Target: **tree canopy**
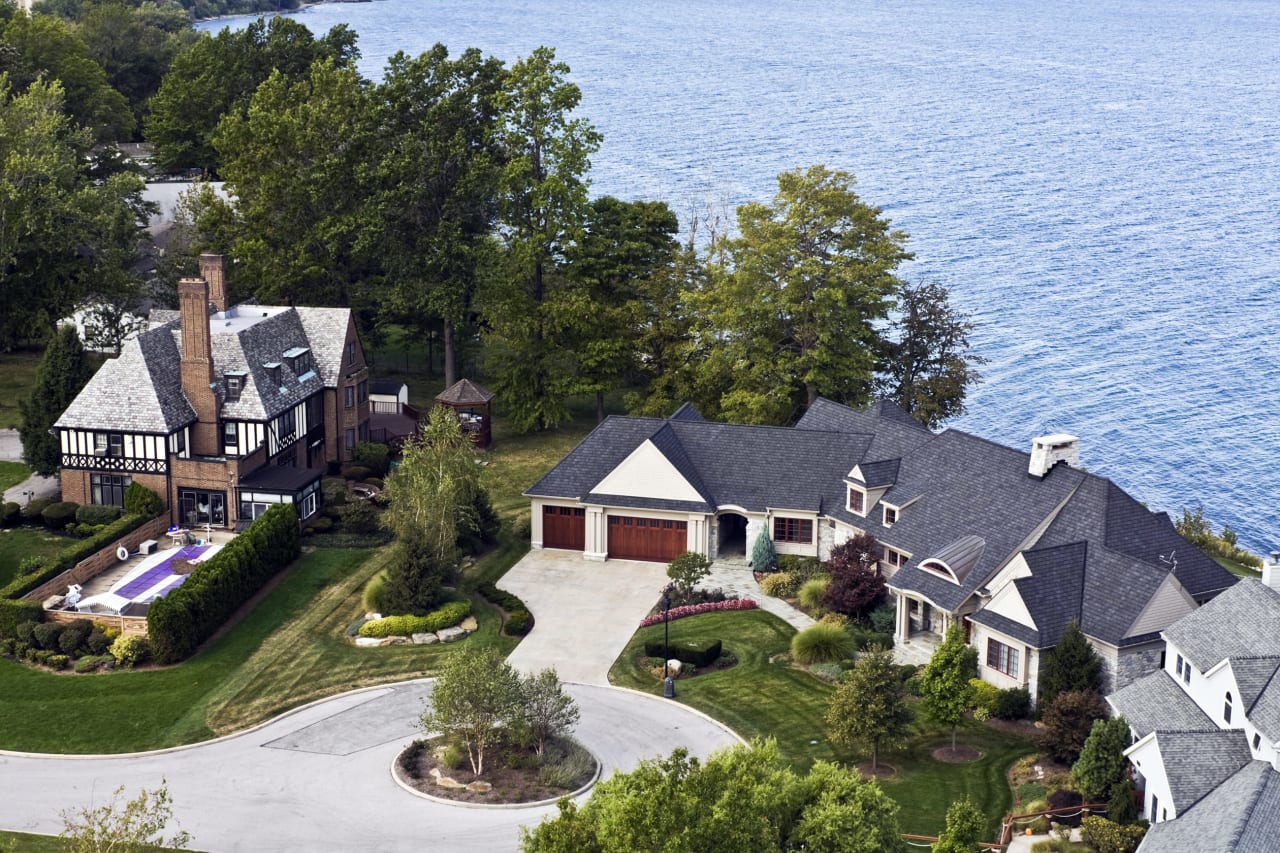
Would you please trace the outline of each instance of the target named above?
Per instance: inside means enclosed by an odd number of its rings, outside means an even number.
[[[927,665],[920,673],[921,707],[927,717],[951,728],[952,738],[951,748],[955,750],[957,726],[971,706],[971,687],[969,681],[975,676],[978,652],[964,641],[963,634],[958,624],[952,624]]]
[[[906,736],[912,715],[907,704],[905,687],[894,664],[892,651],[881,648],[871,648],[861,654],[853,666],[842,678],[831,697],[824,720],[828,732],[834,742],[845,747],[858,747],[871,750],[873,772],[877,767],[880,748],[894,746]]]
[[[1072,620],[1064,631],[1058,642],[1050,652],[1042,656],[1039,672],[1037,706],[1047,706],[1061,693],[1069,691],[1100,691],[1102,683],[1102,662],[1080,628],[1078,621]]]
[[[74,326],[63,326],[45,350],[37,372],[36,383],[29,398],[18,403],[22,420],[19,432],[23,448],[23,460],[38,474],[51,477],[60,467],[60,450],[57,437],[49,434],[51,427],[92,376],[93,371],[89,364],[77,331]]]
[[[1113,791],[1127,776],[1127,760],[1123,752],[1130,744],[1129,724],[1122,716],[1095,721],[1081,751],[1078,759],[1072,768],[1072,779],[1089,802],[1098,802],[1110,799]]]

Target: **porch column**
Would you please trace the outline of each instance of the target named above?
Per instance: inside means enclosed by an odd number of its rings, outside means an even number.
[[[908,642],[910,633],[908,600],[906,594],[896,594],[895,643],[900,644]]]

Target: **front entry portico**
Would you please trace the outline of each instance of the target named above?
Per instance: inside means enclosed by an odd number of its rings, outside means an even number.
[[[895,620],[895,660],[899,663],[908,663],[920,665],[927,663],[953,621],[951,614],[938,608],[922,597],[894,592],[896,609]]]

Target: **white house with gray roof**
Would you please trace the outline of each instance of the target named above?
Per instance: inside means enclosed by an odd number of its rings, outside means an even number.
[[[744,554],[763,530],[779,552],[825,558],[834,545],[866,532],[885,548],[881,566],[897,607],[897,645],[926,655],[949,625],[958,621],[980,653],[982,678],[1001,687],[1026,686],[1035,696],[1039,654],[1054,645],[1074,618],[1104,659],[1108,684],[1123,685],[1159,667],[1159,631],[1236,580],[1179,536],[1166,515],[1149,511],[1110,481],[1079,468],[1077,440],[1063,434],[1038,438],[1028,454],[953,429],[934,434],[889,401],[857,411],[820,398],[793,428],[710,423],[687,404],[669,418],[609,417],[525,494],[532,500],[532,546],[580,550],[588,561],[618,558],[667,561],[686,549],[718,557]]]
[[[1165,646],[1163,668],[1134,682],[1108,697],[1109,703],[1129,722],[1134,742],[1126,752],[1143,795],[1143,815],[1153,824],[1140,850],[1174,853],[1248,853],[1280,849],[1280,642],[1280,594],[1274,587],[1280,567],[1273,555],[1262,582],[1248,578],[1162,631]]]
[[[152,311],[151,327],[123,346],[120,356],[106,362],[55,423],[60,442],[63,498],[83,504],[122,505],[125,489],[136,480],[161,495],[176,525],[226,527],[255,518],[274,503],[293,502],[304,519],[316,511],[320,497],[319,484],[326,467],[351,460],[357,442],[368,438],[368,370],[349,309],[228,304],[222,256],[203,255],[200,277],[179,282],[179,311]]]

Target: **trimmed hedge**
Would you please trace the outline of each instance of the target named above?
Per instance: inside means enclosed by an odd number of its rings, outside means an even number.
[[[83,505],[76,510],[75,517],[76,524],[99,525],[105,525],[115,521],[123,515],[120,507],[108,505]]]
[[[472,606],[470,601],[449,602],[424,616],[405,615],[391,616],[366,622],[360,626],[358,632],[361,637],[383,638],[394,636],[410,636],[416,633],[433,633],[446,628],[455,626],[472,613]]]
[[[62,573],[71,569],[82,560],[109,546],[116,540],[148,521],[149,517],[133,515],[127,515],[104,527],[92,537],[74,542],[55,556],[39,563],[37,567],[12,579],[9,584],[0,589],[0,637],[13,637],[17,625],[26,621],[41,621],[44,615],[41,602],[21,600],[22,596]]]
[[[15,526],[20,523],[22,516],[21,512],[22,508],[21,505],[15,502],[4,502],[0,510],[0,527],[6,528]]]
[[[533,619],[532,615],[523,601],[515,595],[500,589],[492,582],[487,582],[478,587],[478,592],[487,600],[498,607],[506,613],[506,620],[503,626],[505,633],[512,636],[526,636],[533,626]]]
[[[158,663],[173,663],[189,657],[281,569],[295,560],[300,552],[300,533],[296,512],[291,504],[276,504],[252,523],[249,528],[207,561],[199,563],[182,585],[151,604],[147,618],[152,654]]]
[[[63,529],[70,523],[74,522],[80,506],[73,502],[57,502],[51,504],[44,509],[41,515],[45,526],[51,530],[57,531]]]
[[[666,647],[661,640],[645,641],[645,654],[650,657],[678,660],[696,667],[703,667],[711,665],[722,655],[722,640],[714,640],[690,640],[675,642]]]

